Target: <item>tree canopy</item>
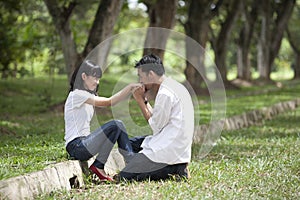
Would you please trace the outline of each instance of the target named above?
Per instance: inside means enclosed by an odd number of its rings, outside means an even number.
[[[290,58],[290,66],[294,71],[294,78],[299,78],[300,65],[298,29],[299,19],[299,3],[294,0],[286,0],[276,1],[266,0],[262,3],[257,0],[236,1],[210,0],[201,1],[191,0],[166,0],[162,1],[154,0],[124,0],[70,0],[66,1],[56,0],[15,0],[0,1],[0,54],[0,72],[2,78],[14,77],[31,76],[42,74],[66,74],[69,78],[71,73],[98,44],[113,35],[134,28],[159,27],[176,30],[185,34],[199,43],[204,49],[213,53],[214,60],[224,82],[230,84],[228,74],[233,68],[236,72],[236,78],[249,81],[253,79],[252,73],[256,71],[261,79],[269,80],[273,68],[281,69],[275,60],[280,58],[280,50],[283,39],[289,40],[289,47],[294,53]],[[188,43],[186,46],[187,57],[194,58],[201,68],[202,77],[193,69],[193,65],[187,61],[185,68],[182,72],[193,87],[201,88],[203,80],[206,80],[208,76],[207,67],[204,61],[206,56],[200,52],[189,51]],[[158,41],[162,44],[161,49],[145,49],[143,54],[153,52],[164,58],[164,46],[168,41],[168,35],[160,36]],[[122,57],[122,64],[128,64],[128,55]],[[102,52],[104,57],[110,53],[108,48],[106,52]],[[150,37],[146,37],[145,44],[150,41]]]

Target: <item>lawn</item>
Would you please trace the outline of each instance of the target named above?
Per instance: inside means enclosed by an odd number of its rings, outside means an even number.
[[[194,147],[194,159],[190,166],[194,178],[187,182],[178,183],[173,181],[154,183],[139,183],[112,185],[88,185],[83,194],[78,194],[79,198],[83,195],[100,195],[101,191],[96,190],[103,187],[112,195],[120,198],[129,191],[138,196],[143,189],[156,192],[147,194],[145,198],[155,195],[155,199],[162,197],[171,198],[176,195],[191,198],[199,194],[203,197],[225,193],[231,194],[238,191],[247,191],[246,196],[250,194],[250,188],[255,195],[263,183],[267,184],[264,189],[271,188],[274,182],[268,182],[269,179],[284,181],[283,170],[290,170],[289,174],[286,174],[288,181],[282,184],[282,190],[286,187],[290,191],[295,191],[294,184],[300,173],[291,170],[299,168],[299,134],[299,110],[279,117],[279,121],[271,121],[261,127],[253,127],[243,130],[227,132],[223,132],[220,142],[204,160],[197,160],[196,145]],[[64,125],[62,107],[52,107],[58,104],[63,105],[68,91],[68,85],[65,77],[58,77],[51,79],[45,78],[31,78],[16,80],[0,80],[0,107],[1,111],[0,120],[0,180],[26,173],[42,169],[51,163],[61,162],[68,159],[64,146]],[[273,85],[266,86],[271,92],[252,95],[248,93],[262,89],[256,86],[233,91],[227,91],[227,117],[265,106],[269,106],[279,102],[294,99],[300,96],[300,86],[299,82],[291,87],[289,81],[281,88],[277,88]],[[105,79],[100,81],[100,94],[108,96],[112,90],[117,76],[108,74]],[[200,106],[201,116],[200,124],[209,122],[211,112],[209,103],[201,103]],[[131,116],[137,124],[146,124],[134,102],[130,102]],[[111,112],[107,109],[98,111],[99,115],[99,125],[112,118]],[[134,135],[139,133],[132,127],[127,127],[129,134]],[[77,195],[78,191],[74,190],[70,193],[61,194],[57,193],[53,195]],[[202,96],[198,100],[205,102],[209,102],[209,98]],[[243,178],[255,178],[256,183],[252,181],[248,182]],[[263,170],[255,176],[250,173],[259,170]],[[288,197],[292,197],[292,193],[288,192]],[[275,197],[278,191],[274,189]],[[121,192],[113,194],[116,190]],[[270,169],[274,169],[271,174]],[[252,186],[257,183],[257,187]],[[295,192],[295,196],[300,194]]]
[[[197,158],[197,151],[194,151],[192,161],[189,166],[192,177],[190,180],[180,182],[173,180],[153,182],[150,181],[114,184],[96,184],[89,182],[85,188],[78,189],[74,189],[70,191],[58,191],[48,195],[42,195],[38,199],[125,199],[164,199],[300,199],[300,133],[299,129],[300,113],[300,107],[295,111],[282,114],[271,121],[267,121],[259,126],[254,126],[239,130],[227,132],[223,132],[221,138],[218,143],[209,155],[205,158],[201,160]]]

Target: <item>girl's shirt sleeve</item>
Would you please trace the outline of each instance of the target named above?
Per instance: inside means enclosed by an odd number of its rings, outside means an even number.
[[[73,108],[77,108],[82,106],[82,104],[86,102],[89,98],[94,98],[94,95],[86,91],[82,90],[75,90],[72,97],[72,104]]]

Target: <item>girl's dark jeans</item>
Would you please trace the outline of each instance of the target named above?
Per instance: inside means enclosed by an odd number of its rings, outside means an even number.
[[[116,141],[118,144],[119,151],[123,156],[127,164],[134,154],[124,125],[121,121],[117,120],[112,120],[97,129],[88,136],[75,138],[75,139],[68,143],[66,149],[70,156],[78,160],[83,161],[89,160],[92,156],[97,155],[93,165],[100,169],[104,169],[104,166],[111,151]]]

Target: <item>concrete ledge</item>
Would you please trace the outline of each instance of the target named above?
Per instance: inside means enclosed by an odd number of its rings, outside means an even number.
[[[217,139],[218,135],[213,134],[219,130],[236,130],[242,128],[248,127],[252,125],[259,124],[263,122],[263,120],[269,120],[281,113],[289,111],[294,110],[300,105],[300,98],[289,101],[277,103],[272,106],[268,107],[264,107],[260,109],[251,111],[249,112],[227,118],[224,120],[213,122],[208,125],[207,124],[199,126],[194,134],[193,142],[196,143],[201,144],[205,142],[209,142],[206,137],[208,133],[212,139]]]
[[[13,200],[30,199],[34,199],[37,195],[45,193],[49,193],[52,191],[62,189],[70,190],[72,188],[79,188],[84,186],[83,175],[89,173],[88,168],[93,161],[92,159],[87,162],[82,162],[75,160],[71,160],[64,162],[51,165],[45,168],[44,170],[23,175],[5,180],[0,181],[0,199],[9,199]],[[112,175],[123,168],[125,165],[123,158],[119,152],[114,149],[111,153],[106,164],[105,169],[107,173]]]
[[[1,198],[7,199],[11,199],[15,200],[27,198],[32,199],[36,196],[42,193],[47,193],[59,189],[66,189],[68,190],[72,188],[72,183],[76,183],[78,187],[84,185],[83,180],[82,172],[79,161],[67,161],[60,163],[53,165],[53,166],[42,171],[35,172],[20,176],[8,179],[0,182],[0,190]]]

